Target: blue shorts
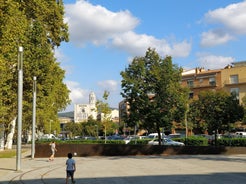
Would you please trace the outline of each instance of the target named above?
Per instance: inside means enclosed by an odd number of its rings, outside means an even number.
[[[67,172],[67,177],[73,177],[74,175],[74,170],[69,170],[65,171]]]

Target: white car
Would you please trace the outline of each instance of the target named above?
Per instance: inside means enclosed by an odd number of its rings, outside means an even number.
[[[41,136],[40,139],[59,139],[53,134],[45,134]]]
[[[161,145],[165,145],[180,146],[184,146],[185,144],[181,142],[174,141],[171,139],[167,138],[163,138],[162,140],[161,138]],[[150,141],[149,140],[148,144],[153,145],[159,145],[159,143],[158,139],[154,139]]]

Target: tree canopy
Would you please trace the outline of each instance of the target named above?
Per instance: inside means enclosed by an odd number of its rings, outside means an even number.
[[[190,105],[189,117],[191,118],[194,123],[198,124],[202,123],[205,126],[204,131],[206,128],[211,135],[214,132],[229,131],[230,129],[230,124],[242,120],[244,112],[243,111],[243,107],[240,105],[238,100],[235,95],[222,91],[204,91],[199,94],[199,99],[192,102]],[[199,125],[198,126],[195,127],[199,127]]]
[[[51,119],[54,124],[59,125],[57,117],[57,112],[63,110],[70,103],[69,96],[69,91],[63,80],[65,76],[65,72],[57,61],[54,54],[54,49],[59,46],[64,41],[68,41],[68,25],[63,21],[64,13],[64,6],[62,0],[34,0],[27,0],[23,1],[19,0],[0,0],[0,51],[1,91],[0,95],[1,123],[4,123],[7,131],[8,124],[17,114],[17,61],[18,47],[21,46],[24,48],[23,77],[23,129],[30,129],[32,117],[32,103],[33,77],[37,76],[37,126],[42,130],[46,131]]]
[[[171,129],[172,123],[174,121],[183,121],[188,97],[187,89],[183,88],[180,83],[181,79],[182,68],[172,63],[172,58],[168,56],[164,58],[160,57],[158,53],[153,49],[149,48],[144,57],[135,57],[132,62],[125,70],[121,72],[122,80],[122,84],[121,84],[123,92],[121,94],[122,96],[130,106],[129,111],[125,117],[125,121],[129,125],[133,126],[138,124],[138,126],[146,129],[150,132],[158,132],[160,135],[160,128],[165,126],[165,129]]]
[[[97,110],[101,117],[101,124],[103,128],[105,139],[106,142],[106,138],[107,134],[111,134],[119,127],[115,127],[115,123],[112,122],[111,112],[112,112],[111,108],[110,108],[108,103],[107,101],[109,96],[109,92],[108,91],[104,91],[103,98],[103,100],[98,100],[96,104]]]

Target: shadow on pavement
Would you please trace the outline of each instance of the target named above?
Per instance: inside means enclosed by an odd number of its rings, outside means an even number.
[[[169,184],[209,184],[235,184],[233,183],[240,184],[245,184],[246,178],[246,173],[211,173],[213,174],[199,175],[159,175],[144,176],[118,177],[109,177],[87,178],[75,178],[77,184],[131,184],[164,184],[162,183]],[[65,178],[51,178],[47,179],[26,180],[18,181],[24,184],[32,184],[36,183],[51,184],[64,184],[65,182]],[[7,183],[11,184],[18,182],[16,181],[11,182],[7,181],[3,181],[3,183]]]

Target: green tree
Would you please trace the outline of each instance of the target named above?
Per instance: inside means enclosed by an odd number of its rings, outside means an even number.
[[[243,123],[246,124],[246,94],[242,99],[242,105],[244,108],[244,114]]]
[[[2,68],[5,72],[1,73],[3,76],[1,85],[0,108],[5,110],[0,112],[2,117],[1,122],[4,123],[5,128],[8,132],[9,123],[16,117],[17,111],[17,48],[21,45],[24,49],[23,80],[23,129],[26,131],[31,128],[32,116],[32,100],[33,76],[37,76],[37,125],[39,129],[49,133],[48,127],[52,119],[54,130],[59,131],[59,124],[57,116],[57,112],[63,110],[70,103],[69,96],[69,91],[63,80],[66,72],[61,68],[54,55],[54,48],[59,47],[62,41],[68,41],[68,25],[63,21],[64,11],[64,6],[62,0],[49,0],[45,1],[39,0],[28,0],[24,1],[16,0],[0,0],[0,48],[1,64]]]
[[[23,100],[27,102],[22,107],[26,109],[24,119],[26,128],[30,127],[31,118],[32,118],[30,110],[32,106],[31,100],[32,98],[32,80],[33,76],[37,76],[37,124],[40,129],[44,129],[45,133],[49,131],[47,128],[51,120],[55,125],[51,127],[57,127],[58,121],[57,112],[63,110],[70,103],[69,96],[69,91],[67,87],[63,82],[65,75],[65,71],[61,68],[54,55],[54,47],[59,47],[62,41],[68,41],[68,26],[63,22],[64,10],[63,4],[61,0],[55,1],[50,0],[48,1],[37,0],[37,1],[28,0],[26,1],[21,1],[21,8],[20,10],[24,12],[28,21],[29,25],[28,29],[26,33],[28,39],[25,45],[25,54],[24,75],[26,89],[24,92],[24,96]]]
[[[69,132],[69,137],[72,138],[75,136],[80,135],[82,135],[82,124],[80,123],[68,122],[70,123],[67,123],[64,129],[64,130]]]
[[[193,130],[195,134],[204,134],[208,129],[208,125],[204,120],[201,113],[200,112],[200,104],[201,102],[197,100],[191,100],[189,104],[189,109],[188,114],[187,121],[192,123],[193,125]]]
[[[82,124],[84,131],[84,135],[87,135],[97,137],[98,135],[97,136],[98,132],[96,132],[100,130],[100,123],[91,116],[89,116],[87,122],[82,122]]]
[[[103,98],[103,100],[98,100],[96,104],[97,110],[97,111],[101,116],[101,124],[102,124],[105,137],[105,142],[106,140],[106,136],[109,134],[113,133],[115,131],[114,127],[115,128],[114,124],[111,119],[111,110],[108,103],[107,102],[108,96],[109,98],[109,93],[108,91],[104,91]]]
[[[128,125],[135,126],[139,122],[138,126],[146,129],[150,132],[158,132],[159,136],[159,143],[160,141],[160,128],[165,126],[165,130],[170,129],[174,120],[179,121],[184,119],[188,97],[187,89],[181,87],[180,83],[181,79],[182,68],[172,63],[172,58],[168,56],[162,59],[155,50],[149,48],[144,57],[135,57],[130,65],[124,71],[120,72],[123,79],[121,84],[123,92],[121,94],[122,96],[130,106],[129,113],[125,121]]]
[[[7,133],[8,134],[14,126],[10,126],[11,122],[15,123],[16,116],[17,112],[17,60],[18,47],[27,41],[25,33],[26,33],[28,27],[28,23],[25,15],[23,12],[19,11],[20,5],[18,2],[9,0],[9,1],[0,0],[0,60],[1,72],[0,101],[0,119],[1,127],[4,127],[4,137],[6,142]]]
[[[243,108],[239,103],[235,95],[231,95],[226,92],[222,91],[212,91],[208,90],[210,91],[204,91],[199,94],[199,99],[190,104],[192,110],[196,109],[195,113],[192,114],[193,120],[196,119],[198,123],[202,122],[207,124],[206,125],[207,129],[210,134],[214,132],[215,132],[215,142],[216,140],[216,136],[217,132],[221,132],[223,130],[229,130],[230,124],[242,119],[243,117]]]

